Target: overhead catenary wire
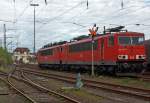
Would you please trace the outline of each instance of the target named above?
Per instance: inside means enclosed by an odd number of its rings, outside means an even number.
[[[47,5],[53,4],[49,1],[49,4],[46,5],[46,7],[44,6],[39,10],[40,11],[36,13],[38,19],[38,16],[41,16],[41,11],[43,14],[43,11],[44,11],[49,7]],[[43,21],[39,22],[42,23],[42,22]],[[66,6],[65,4],[64,6]],[[61,9],[63,9],[62,7]],[[59,11],[60,11],[60,10],[59,9]],[[45,15],[43,15],[43,16],[44,16]]]
[[[79,25],[76,23],[72,22],[72,24]],[[128,8],[124,8],[123,10],[127,9]],[[131,7],[133,7],[132,5]]]
[[[124,8],[123,10],[127,9],[128,8]],[[48,23],[44,23],[44,25],[46,24]],[[122,10],[117,10],[120,11]],[[116,12],[116,11],[115,10],[115,12]],[[54,19],[55,19],[55,18],[54,17]],[[53,20],[53,19],[52,18],[52,20]],[[50,21],[51,21],[51,20],[50,19]]]
[[[144,7],[146,6],[142,6],[143,7],[140,6],[138,7],[141,7],[141,8],[134,10],[136,11],[140,9],[146,8],[148,6]],[[123,8],[123,10],[133,7],[137,7],[137,6],[129,6],[131,7]],[[130,14],[131,12],[129,12],[125,14]],[[117,11],[122,11],[122,9],[121,9]],[[126,24],[124,25],[128,26],[130,25]],[[122,6],[123,4],[123,0],[122,1]],[[133,25],[135,24],[130,24]],[[131,11],[133,12],[135,11]],[[121,16],[122,16],[122,15],[121,14]]]
[[[16,19],[15,23],[16,21],[17,23],[19,19],[23,16],[25,12],[28,8],[29,6],[30,8],[30,3],[34,2],[32,1],[34,0],[30,0],[29,2],[23,10]]]
[[[117,11],[123,11],[121,9],[114,12],[116,13]],[[123,9],[124,10],[128,8],[131,8],[131,7],[128,7]],[[24,12],[22,12],[22,15]],[[24,9],[24,11],[26,10]],[[46,23],[43,23],[46,24]],[[31,1],[31,0],[30,0]],[[32,1],[33,1],[33,0]],[[20,15],[21,16],[21,15]]]
[[[111,14],[110,14],[107,16],[104,17],[108,17],[109,15],[110,18],[105,18],[107,19],[101,18],[104,19],[102,22],[100,21],[96,23],[102,24],[100,23],[104,22],[108,22],[109,25],[109,20],[111,19],[112,20],[116,20],[116,18],[115,17],[111,18],[111,15],[112,16],[117,16],[117,19],[119,19],[124,15],[127,15],[126,12],[127,11],[129,11],[128,13],[130,14],[130,12],[132,13],[132,11],[131,11],[130,11],[126,8],[126,5],[124,5],[123,9],[120,9],[115,11]],[[56,20],[60,19],[58,18],[62,16],[57,15],[55,19],[55,16],[53,20],[53,16],[52,18],[48,17],[48,19],[46,17],[46,21],[47,19],[48,21],[48,23],[44,23],[43,25],[39,25],[40,26],[43,28],[43,26],[44,26],[49,23],[55,20]],[[81,24],[77,21],[75,21],[69,24],[71,24],[76,25],[80,27],[83,27],[79,25]],[[116,11],[122,12],[122,16],[120,17],[119,17],[121,13],[119,13]],[[18,21],[20,18],[18,15],[19,19],[18,17],[16,21]],[[79,20],[81,16],[80,15],[76,18],[79,18]],[[23,12],[23,15],[21,12],[20,15],[22,14],[22,15],[21,18],[24,14]],[[88,20],[87,23],[89,22],[89,19],[86,20]],[[84,25],[86,24],[82,23],[80,23]],[[131,8],[135,7],[137,6],[134,6]],[[86,4],[88,2],[84,3]],[[147,21],[149,19],[148,17]],[[89,0],[84,0],[87,1]],[[85,7],[86,5],[83,6]],[[24,11],[25,12],[27,9]],[[113,14],[114,14],[116,15],[112,15]],[[131,0],[133,1],[135,0]],[[87,11],[89,11],[88,9]],[[125,13],[123,13],[124,11]],[[119,24],[119,20],[118,21]],[[69,20],[68,22],[70,22]],[[44,3],[44,0],[43,1]],[[46,9],[46,6],[45,7]],[[61,22],[61,19],[60,20]]]
[[[130,12],[125,13],[121,15],[119,14],[113,16],[109,16],[109,18],[105,18],[100,20],[96,20],[98,21],[96,22],[105,23],[107,22],[109,24],[108,22],[123,16],[125,16],[125,15],[137,12],[139,10],[146,8],[148,6],[144,7],[146,6],[142,6],[142,7],[134,10]],[[124,9],[120,9],[119,11],[126,10]],[[116,12],[118,11],[115,11],[110,14],[110,15]],[[117,21],[119,21],[118,19]],[[135,18],[136,18],[136,17],[135,16]]]
[[[84,28],[84,27],[88,27],[87,26],[74,22],[60,22],[63,23],[68,23],[76,25]]]
[[[134,6],[134,5],[131,5],[131,6],[125,7],[123,9],[118,9],[112,12],[109,15],[115,14],[114,16],[110,16],[110,18],[105,18],[97,22],[101,22],[101,23],[104,23],[106,20],[107,22],[113,19],[113,18],[115,18],[115,19],[117,18],[117,15],[115,15],[119,13],[134,7],[141,7],[140,9],[141,9],[146,6],[143,6],[142,8],[141,6]],[[126,13],[123,14],[123,15],[120,16],[126,15]],[[131,12],[128,12],[129,15]],[[134,12],[134,11],[131,11]],[[73,17],[71,18],[72,19]],[[80,19],[77,19],[80,20]],[[138,9],[138,10],[140,10]],[[116,16],[114,17],[114,16]],[[136,11],[136,10],[135,10]],[[76,17],[76,16],[75,16]],[[116,18],[115,18],[116,17]],[[102,21],[102,22],[101,21]],[[109,23],[108,24],[109,24]]]
[[[21,17],[24,13],[24,11],[29,7],[27,6],[20,15],[19,17]],[[33,0],[30,0],[31,3]],[[47,1],[47,0],[44,2],[46,3]],[[87,4],[88,4],[88,0],[87,0]]]
[[[79,6],[81,6],[79,5],[86,2],[84,1],[81,2],[74,6],[69,9],[68,9],[65,11],[56,16],[52,18],[48,21],[40,26],[37,30],[39,30],[45,26],[47,24],[53,21],[66,14],[72,10],[78,7]]]
[[[4,22],[8,22],[13,23],[13,21],[9,20],[4,20],[0,19],[0,21]]]

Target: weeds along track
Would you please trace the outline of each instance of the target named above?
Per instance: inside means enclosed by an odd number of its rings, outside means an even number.
[[[140,75],[138,75],[138,78],[142,79],[141,80],[150,82],[150,72],[146,72]]]
[[[123,94],[131,96],[145,100],[146,100],[150,101],[150,90],[146,89],[132,87],[128,86],[124,86],[110,83],[103,82],[92,80],[86,79],[82,79],[84,83],[84,86],[92,88],[100,89],[113,92],[120,94]],[[17,70],[22,70],[23,72],[36,75],[50,78],[55,79],[62,81],[68,82],[71,83],[75,83],[76,78],[71,76],[66,76],[57,74],[47,73],[39,71],[37,71],[29,69],[18,68]]]

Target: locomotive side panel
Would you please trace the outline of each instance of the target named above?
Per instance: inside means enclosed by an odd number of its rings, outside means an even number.
[[[92,46],[91,47],[92,43],[91,41],[87,41],[85,42],[77,43],[68,45],[68,57],[67,61],[68,59],[68,64],[74,64],[85,65],[89,65],[91,64],[92,54],[92,50],[91,52]],[[100,53],[96,50],[98,50],[98,40],[95,40],[94,43],[94,48],[93,52],[94,56],[94,61],[98,61],[98,57],[99,57],[98,53]]]
[[[58,47],[56,48],[49,48],[42,50],[38,51],[38,63],[42,65],[56,64],[59,64],[60,55],[60,51]]]
[[[114,35],[113,35],[103,38],[101,38],[100,48],[101,50],[100,49],[101,55],[103,54],[105,56],[100,56],[102,57],[100,59],[102,60],[99,62],[103,62],[104,60],[104,65],[116,65],[116,58],[117,52],[116,43],[116,39]],[[103,44],[102,40],[103,42],[103,39],[104,39],[104,47],[102,46]],[[103,51],[104,53],[102,53]]]
[[[67,59],[68,61],[68,46],[67,45],[63,45],[59,48],[61,48],[61,52],[60,53],[61,57],[60,60],[60,64],[68,64]]]

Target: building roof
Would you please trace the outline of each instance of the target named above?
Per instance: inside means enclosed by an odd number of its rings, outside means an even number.
[[[20,52],[21,53],[27,52],[31,51],[27,48],[23,47],[19,47],[17,48],[12,52]]]

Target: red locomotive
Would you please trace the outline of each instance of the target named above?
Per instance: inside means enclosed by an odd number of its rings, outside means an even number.
[[[147,60],[147,66],[148,68],[146,69],[150,70],[150,38],[149,40],[145,40],[144,42],[146,54]]]
[[[142,33],[123,31],[118,30],[120,31],[107,32],[103,34],[98,35],[93,39],[94,43],[93,51],[94,67],[96,71],[106,72],[113,73],[121,73],[140,72],[143,70],[143,66],[145,63],[146,59],[145,52],[145,48],[143,44],[140,43],[144,41],[144,34]],[[39,49],[37,57],[39,66],[60,67],[61,65],[61,68],[74,69],[82,70],[83,69],[91,70],[92,58],[92,51],[91,49],[92,39],[90,38],[80,40],[71,42],[66,42],[62,44],[55,45],[51,45],[47,47]]]

